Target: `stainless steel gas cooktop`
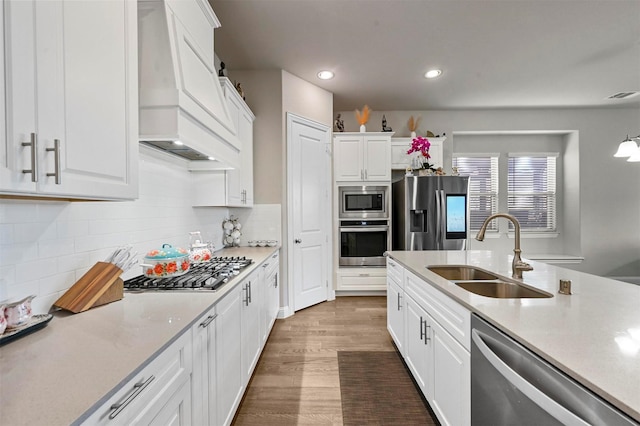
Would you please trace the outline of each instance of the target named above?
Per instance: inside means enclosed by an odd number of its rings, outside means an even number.
[[[208,291],[215,290],[240,273],[241,270],[253,263],[253,260],[245,257],[214,257],[210,261],[199,263],[192,263],[188,272],[180,276],[165,278],[153,278],[142,275],[124,281],[124,288],[129,291],[149,291],[172,290],[195,290]]]

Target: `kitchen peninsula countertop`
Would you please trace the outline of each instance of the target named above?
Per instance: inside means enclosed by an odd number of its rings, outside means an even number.
[[[470,251],[391,251],[386,253],[406,268],[470,310],[484,318],[570,376],[640,422],[640,342],[635,339],[635,349],[630,332],[640,334],[640,286],[532,261],[533,271],[524,271],[524,283],[553,294],[553,298],[527,299],[499,299],[480,296],[463,289],[427,269],[428,265],[474,265],[506,277],[511,277],[511,256],[476,250]],[[572,280],[572,295],[558,294],[559,279]]]
[[[7,425],[27,424],[34,425],[67,425],[74,422],[95,404],[107,398],[149,361],[189,328],[208,309],[280,248],[276,247],[255,248],[239,247],[226,249],[215,253],[224,256],[246,256],[254,260],[253,264],[216,292],[196,291],[160,291],[139,293],[125,292],[124,299],[77,314],[59,311],[45,328],[8,344],[0,348],[0,424]]]

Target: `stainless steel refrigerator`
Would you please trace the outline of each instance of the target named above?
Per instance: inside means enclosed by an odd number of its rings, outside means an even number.
[[[461,250],[466,249],[469,219],[468,194],[468,177],[464,176],[405,176],[402,180],[392,183],[392,250]]]

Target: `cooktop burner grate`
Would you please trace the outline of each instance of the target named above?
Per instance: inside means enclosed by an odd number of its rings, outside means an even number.
[[[189,271],[181,276],[164,278],[153,278],[142,275],[124,281],[124,288],[131,291],[164,290],[215,290],[240,273],[241,270],[253,263],[253,260],[245,257],[214,257],[209,262],[196,263],[192,263]]]

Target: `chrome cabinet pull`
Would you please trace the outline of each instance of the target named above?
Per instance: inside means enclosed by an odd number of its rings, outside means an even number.
[[[23,169],[22,172],[24,174],[31,173],[31,181],[35,183],[38,181],[37,172],[37,138],[36,133],[30,133],[30,142],[22,142],[22,146],[24,147],[28,146],[31,147],[31,153],[30,157],[31,169]]]
[[[250,281],[248,284],[248,302],[251,303],[252,303],[252,286]]]
[[[429,336],[429,331],[428,331],[430,327],[425,320],[425,341],[424,339],[425,345],[427,345],[429,340],[431,340]]]
[[[277,288],[278,286],[278,274],[276,271],[275,278],[275,283],[274,287]]]
[[[60,159],[60,139],[54,139],[54,148],[46,148],[46,152],[54,152],[54,172],[45,174],[48,177],[55,177],[55,184],[59,185],[61,184]]]
[[[246,284],[243,286],[243,290],[245,293],[245,297],[243,301],[245,304],[245,306],[248,306],[249,304],[249,297],[248,284]]]
[[[366,181],[368,178],[368,173],[366,169],[364,171],[364,177]]]
[[[400,293],[397,293],[397,310],[400,311],[401,309],[401,297]]]
[[[423,339],[425,335],[423,328],[423,319],[421,315],[420,317],[420,340],[424,340]]]
[[[302,241],[301,239],[295,239],[294,242],[295,244],[299,244],[303,242]]]
[[[211,322],[215,320],[217,318],[218,314],[208,316],[200,325],[199,323],[199,327],[205,328],[209,326]]]
[[[109,416],[109,419],[113,419],[125,408],[155,379],[155,376],[151,375],[146,381],[142,381],[134,384],[133,389],[134,390],[124,401],[114,404],[110,407],[112,411]]]

